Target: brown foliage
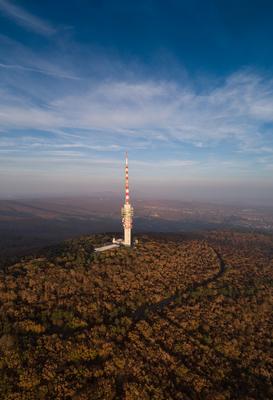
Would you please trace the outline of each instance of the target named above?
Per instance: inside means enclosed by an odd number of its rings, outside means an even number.
[[[93,245],[102,239],[98,236],[82,238],[48,250],[38,257],[22,261],[0,273],[0,399],[128,399],[237,399],[272,398],[272,312],[273,295],[272,291],[273,265],[272,259],[273,237],[268,235],[218,231],[204,234],[202,239],[192,240],[178,236],[174,238],[141,236],[138,246],[131,249],[122,248],[99,254],[93,254]]]

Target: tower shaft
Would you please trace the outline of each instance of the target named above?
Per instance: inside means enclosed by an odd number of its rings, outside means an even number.
[[[131,233],[133,217],[133,208],[130,203],[129,186],[129,178],[128,161],[128,157],[126,152],[125,174],[125,203],[121,211],[122,217],[122,221],[124,229],[124,239],[123,244],[127,246],[131,246]]]

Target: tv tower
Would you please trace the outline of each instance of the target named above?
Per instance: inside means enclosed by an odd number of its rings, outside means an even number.
[[[131,246],[131,235],[133,216],[133,208],[130,203],[129,186],[128,164],[128,156],[126,151],[125,168],[125,203],[121,210],[122,220],[123,225],[124,229],[124,239],[123,244],[126,246]]]

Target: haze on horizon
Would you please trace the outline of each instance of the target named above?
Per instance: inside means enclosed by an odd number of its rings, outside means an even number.
[[[186,200],[242,202],[271,206],[273,200],[273,49],[273,3],[267,0],[215,1],[142,0],[138,2],[71,0],[67,2],[45,2],[0,0],[0,172],[1,198],[84,195],[107,191],[117,193],[123,189],[124,152],[129,151],[130,176],[133,195]]]

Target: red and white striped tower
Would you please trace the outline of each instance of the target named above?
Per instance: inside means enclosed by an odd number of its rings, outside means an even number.
[[[124,227],[124,239],[123,244],[127,246],[131,246],[131,234],[133,215],[133,208],[130,203],[129,188],[129,184],[128,163],[128,156],[126,152],[125,174],[125,203],[121,210],[123,227]]]
[[[129,183],[128,166],[128,155],[126,151],[125,168],[125,204],[129,204],[129,199],[130,201],[129,194]]]

